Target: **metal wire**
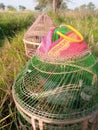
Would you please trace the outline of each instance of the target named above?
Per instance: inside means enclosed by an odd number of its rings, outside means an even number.
[[[40,61],[36,56],[31,59],[28,64],[24,68],[21,73],[17,78],[15,83],[14,84],[14,92],[15,100],[27,111],[35,115],[39,115],[40,117],[44,117],[49,119],[61,121],[71,119],[69,120],[74,119],[81,118],[87,116],[91,114],[91,112],[96,111],[97,105],[97,76],[95,72],[93,70],[95,63],[94,57],[90,54],[91,55],[87,54],[89,55],[84,56],[84,61],[83,59],[80,61],[77,60],[60,64],[54,64]],[[92,83],[92,80],[94,80],[94,83]]]

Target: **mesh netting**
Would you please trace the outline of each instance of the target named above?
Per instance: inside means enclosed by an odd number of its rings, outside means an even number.
[[[97,104],[96,99],[98,98],[97,95],[97,78],[95,73],[88,69],[94,68],[95,63],[94,58],[92,55],[88,54],[90,56],[85,56],[83,61],[78,61],[74,63],[66,63],[66,65],[62,64],[62,65],[57,64],[45,63],[39,60],[36,56],[27,64],[25,70],[24,68],[16,81],[15,86],[15,93],[17,102],[21,103],[22,107],[28,110],[33,113],[37,114],[43,117],[43,116],[48,118],[60,120],[76,118],[80,118],[80,117],[89,115],[91,112],[97,110]],[[83,67],[79,66],[83,63]],[[84,70],[84,66],[86,67]]]
[[[52,43],[48,41],[49,44],[47,44],[47,38],[45,37],[42,42],[35,55],[22,69],[17,78],[13,86],[13,96],[18,109],[23,116],[33,125],[34,130],[36,130],[37,124],[37,122],[40,127],[40,130],[61,130],[59,129],[66,130],[82,130],[84,126],[82,121],[88,120],[88,119],[92,117],[93,114],[98,112],[98,70],[97,66],[98,64],[95,57],[94,56],[90,51],[90,50],[86,43],[82,40],[81,43],[77,43],[69,41],[69,45],[63,48],[63,50],[59,47],[57,53],[53,52],[55,45],[57,48],[60,42],[61,44],[62,40],[64,40],[62,45],[67,43],[67,40],[61,39],[63,38],[58,39],[59,37]],[[63,60],[60,60],[60,56],[61,58]],[[65,33],[69,33],[69,31]],[[54,53],[56,54],[54,57]],[[64,53],[61,52],[63,51]],[[41,53],[42,55],[39,54]]]

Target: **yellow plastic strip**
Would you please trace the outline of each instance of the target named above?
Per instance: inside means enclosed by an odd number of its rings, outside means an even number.
[[[71,38],[71,37],[65,35],[58,31],[57,32],[58,36],[59,35],[68,41],[74,42],[78,42],[79,43],[83,41],[83,35],[82,37],[81,33],[79,33],[76,29],[69,25],[65,25],[65,26],[74,32],[78,35],[80,39],[79,40]]]
[[[24,43],[34,45],[38,45],[38,47],[40,43],[27,41],[28,40],[23,39]]]

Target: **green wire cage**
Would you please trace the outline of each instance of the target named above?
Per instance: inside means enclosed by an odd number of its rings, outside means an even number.
[[[79,48],[75,51],[71,51],[69,56],[68,50],[74,43],[69,38],[74,38],[67,35],[69,32],[76,33],[71,27],[68,32],[67,30],[64,35],[68,37],[69,41],[70,45],[63,51],[65,52],[67,51],[66,55],[62,55],[63,53],[55,53],[57,52],[52,53],[53,48],[61,44],[64,39],[59,36],[58,39],[62,38],[61,41],[56,40],[57,44],[53,42],[46,53],[46,46],[47,38],[45,37],[42,42],[35,55],[22,69],[15,81],[13,87],[12,91],[14,100],[17,108],[20,113],[32,126],[32,130],[66,130],[97,130],[98,100],[98,63],[95,57],[91,52],[89,48],[86,43],[82,40],[75,44],[81,46],[80,53]],[[63,43],[67,45],[66,37]],[[61,48],[58,48],[59,52],[60,52]],[[44,53],[43,48],[45,48],[45,52]],[[54,30],[51,32],[54,33]],[[75,34],[77,36],[79,34]],[[51,46],[54,44],[55,46]],[[81,39],[76,38],[79,40]],[[82,46],[85,45],[85,47]],[[48,52],[51,51],[51,53]]]

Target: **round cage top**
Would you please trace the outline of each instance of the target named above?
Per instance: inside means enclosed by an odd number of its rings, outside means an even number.
[[[64,61],[69,59],[70,60],[78,58],[83,56],[89,52],[90,52],[90,50],[88,46],[84,40],[81,34],[72,27],[70,25],[66,25],[65,27],[56,28],[51,30],[50,31],[43,39],[40,46],[39,47],[37,51],[37,55],[40,59],[51,61],[60,61],[64,60]]]
[[[25,41],[34,42],[35,39],[39,37],[41,38],[42,37],[47,34],[49,30],[55,27],[55,26],[51,19],[47,14],[44,13],[40,15],[39,16],[33,24],[27,31],[24,36],[24,39]]]
[[[38,49],[36,54],[22,69],[13,85],[13,97],[18,109],[20,107],[22,111],[32,118],[45,120],[43,121],[48,122],[54,123],[57,122],[63,122],[63,123],[69,120],[80,119],[86,118],[86,117],[90,115],[94,112],[98,111],[98,70],[96,59],[92,54],[89,49],[81,34],[71,27],[67,25],[68,29],[64,28],[56,28],[56,30],[53,30],[49,32],[47,36],[45,36],[41,44]],[[71,29],[72,31],[69,30]]]

